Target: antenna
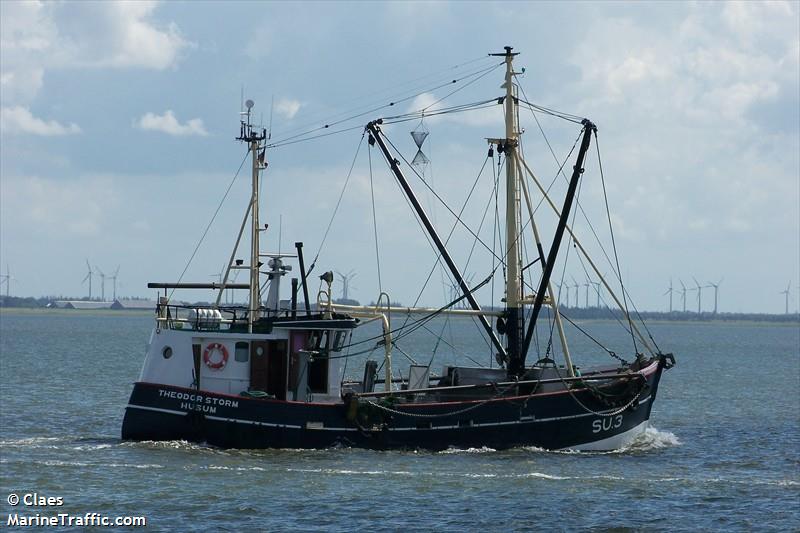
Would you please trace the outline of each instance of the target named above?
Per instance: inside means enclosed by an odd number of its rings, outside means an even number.
[[[270,113],[269,120],[268,135],[267,140],[271,140],[271,136],[273,120],[274,100],[274,95],[272,95],[271,100]]]

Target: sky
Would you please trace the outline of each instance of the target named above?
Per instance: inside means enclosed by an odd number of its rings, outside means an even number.
[[[11,295],[86,297],[86,263],[110,276],[118,267],[117,296],[153,297],[146,282],[178,280],[247,152],[236,140],[242,93],[255,101],[258,120],[271,121],[274,142],[337,120],[364,113],[340,126],[347,132],[269,149],[260,216],[269,224],[263,249],[289,251],[295,241],[303,241],[309,262],[318,256],[315,272],[356,270],[349,295],[365,303],[376,300],[380,289],[407,305],[416,301],[436,259],[377,149],[359,148],[364,123],[375,118],[501,97],[502,67],[486,54],[514,46],[519,81],[527,101],[591,119],[598,126],[599,160],[593,141],[582,182],[574,231],[595,252],[593,228],[612,255],[603,195],[605,185],[624,282],[639,309],[667,310],[670,280],[675,288],[720,281],[719,311],[782,313],[785,289],[790,283],[790,307],[797,310],[800,286],[800,2],[505,2],[300,2],[296,3],[176,2],[20,2],[0,1],[0,265],[11,272]],[[425,182],[402,164],[442,236],[449,235],[455,219],[425,186],[426,182],[444,200],[482,240],[474,247],[471,233],[457,225],[449,244],[459,265],[476,284],[492,272],[494,204],[491,200],[497,157],[480,172],[487,156],[486,138],[503,136],[502,110],[497,106],[469,113],[446,115],[386,126],[386,135],[410,161],[416,151],[409,132],[423,127],[431,132],[422,149],[432,162],[418,169]],[[560,202],[564,183],[557,170],[580,132],[577,125],[542,116],[520,110],[526,161]],[[249,197],[247,166],[237,177],[182,281],[211,282],[228,259]],[[567,245],[554,279],[586,284],[585,265]],[[448,293],[445,274],[435,269],[418,303],[437,306]],[[555,225],[545,206],[537,208],[537,224],[548,247]],[[480,290],[480,302],[498,301],[499,281]],[[346,180],[344,196],[323,247],[323,237]],[[702,290],[702,311],[713,310],[713,289]],[[697,292],[688,292],[686,309],[697,310]],[[600,270],[609,275],[612,266],[601,254]],[[185,299],[208,299],[212,295],[201,291]],[[376,255],[372,207],[379,235]],[[106,279],[105,296],[110,300],[113,282]],[[94,277],[93,296],[99,295],[100,278]],[[673,295],[673,308],[682,307],[680,294]]]

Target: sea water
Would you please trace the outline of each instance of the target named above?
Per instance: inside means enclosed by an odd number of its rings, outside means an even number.
[[[626,449],[605,453],[550,452],[534,448],[382,452],[343,448],[323,450],[227,450],[186,442],[122,442],[119,437],[124,409],[141,364],[153,321],[150,315],[106,312],[2,312],[0,324],[0,528],[16,517],[89,516],[146,517],[148,530],[299,531],[362,530],[380,531],[651,530],[800,530],[800,329],[797,324],[651,323],[649,332],[662,350],[674,352],[679,364],[664,374],[647,432]],[[445,321],[437,318],[407,337],[399,337],[392,366],[396,377],[412,362],[428,364],[435,346],[434,373],[450,362],[492,364],[491,351],[470,319]],[[629,358],[636,348],[624,324],[597,321],[577,324],[619,356]],[[369,354],[378,330],[364,328],[350,348],[347,375],[360,377],[367,356],[382,361],[382,347]],[[579,364],[612,362],[605,350],[570,326],[571,352]],[[561,354],[557,345],[547,349],[548,330],[543,328],[529,360]],[[11,495],[37,499],[33,505],[7,503]],[[38,505],[42,497],[60,499],[61,505]],[[402,324],[403,317],[393,317],[393,328]],[[87,529],[73,520],[72,530]]]

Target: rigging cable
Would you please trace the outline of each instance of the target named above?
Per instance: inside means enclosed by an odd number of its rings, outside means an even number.
[[[498,172],[495,171],[494,158],[494,148],[490,146],[489,157],[492,158],[493,189],[492,196],[494,197],[495,209],[493,220],[492,237],[492,249],[496,251],[498,219],[498,178],[500,162],[500,157],[498,157],[497,166],[498,164]],[[493,277],[491,288],[491,301],[493,305],[495,301],[495,280]],[[494,354],[492,348],[489,346],[489,356],[490,368],[493,368]],[[495,270],[495,254],[492,257],[492,269]],[[505,269],[502,273],[505,279]],[[492,199],[490,195],[490,205]]]
[[[469,86],[491,73],[499,67],[504,64],[504,62],[496,64],[493,68],[487,70],[483,73],[472,80],[461,86],[429,105],[422,109],[423,112],[437,104]]]
[[[339,208],[353,171],[355,164],[366,134],[366,130],[362,135],[360,140],[345,181],[339,196],[332,215],[324,234],[321,242],[313,260],[312,261],[308,271],[310,273],[319,257]]]
[[[611,268],[614,273],[619,277],[621,276],[621,273],[616,269],[600,239],[582,205],[578,202],[576,204],[588,226],[598,245],[603,254]],[[536,123],[546,143],[551,154],[558,164],[558,159],[548,139],[536,114],[533,110],[529,108]],[[567,176],[563,173],[563,163],[556,176],[557,179],[559,173],[567,182],[568,180]],[[518,85],[523,94],[524,97],[527,98],[527,96],[522,85],[518,83]],[[539,203],[534,210],[534,212],[539,208],[544,199],[543,197]],[[550,186],[546,190],[548,193],[555,182],[551,182]],[[541,106],[534,106],[541,109],[548,109],[546,108],[541,108]],[[597,148],[599,152],[599,145]],[[558,116],[557,114],[552,116]],[[644,326],[644,322],[642,321],[642,322]],[[596,139],[596,133],[595,136]]]
[[[390,144],[395,151],[412,170],[417,176],[427,189],[431,191],[435,198],[455,217],[457,222],[459,223],[491,253],[494,253],[484,241],[480,239],[478,235],[468,226],[463,221],[450,207],[441,197],[413,167],[387,136],[384,135],[384,139]]]
[[[619,261],[610,214],[602,163],[600,156],[599,144],[596,129],[594,133],[602,186],[608,219],[609,229],[611,236],[614,256],[619,274],[619,279],[621,288],[623,295],[623,301],[626,307],[625,311],[630,325],[630,330],[634,343],[634,348],[638,354],[638,350],[633,331],[633,325],[627,307],[628,294],[623,285],[621,271],[619,267]],[[649,329],[636,308],[637,314],[646,331],[657,349],[659,349]],[[631,304],[635,306],[631,300]]]
[[[280,133],[282,135],[289,135],[299,131],[305,130],[317,124],[321,121],[330,124],[329,122],[346,116],[344,121],[356,118],[351,114],[382,104],[377,109],[385,107],[391,107],[402,101],[417,97],[421,94],[456,83],[463,79],[479,74],[485,69],[492,67],[482,66],[475,71],[469,71],[456,79],[439,76],[432,80],[412,87],[404,91],[391,94],[387,99],[399,98],[403,99],[391,101],[387,104],[383,104],[384,100],[373,101],[367,104],[358,106],[317,120],[310,120],[296,127]],[[435,76],[439,72],[420,77],[371,93],[376,96],[406,85],[410,85],[417,81]],[[364,97],[359,97],[354,101],[361,101]],[[405,97],[409,92],[413,92],[410,97]],[[433,87],[429,87],[431,83],[437,84]],[[466,63],[454,68],[466,65]],[[414,92],[420,90],[423,92]]]
[[[601,160],[597,135],[595,130],[596,152],[597,150],[599,168],[608,224],[610,233],[618,280],[621,288],[625,314],[629,327],[630,334],[634,348],[634,352],[638,354],[638,348],[633,328],[632,320],[627,305],[627,295],[625,290],[619,262],[617,248],[615,242],[615,237],[611,220],[602,164]]]
[[[413,111],[400,115],[381,117],[382,123],[388,125],[418,120],[424,117],[428,117],[479,110],[498,106],[501,102],[503,98],[492,98],[465,104],[461,104],[450,107],[437,109],[432,111],[426,111],[427,108]]]
[[[631,300],[631,304],[636,312],[640,322],[641,322],[657,349],[657,344],[650,331],[640,314],[635,304],[632,300],[621,282],[621,274],[618,261],[616,263],[616,267],[609,256],[588,216],[579,201],[576,200],[576,204],[584,218],[590,230],[608,263],[620,282],[622,292],[624,297]],[[559,162],[549,141],[533,108],[528,107],[548,147],[556,162]],[[628,329],[630,330],[632,335],[633,325],[627,307],[627,302],[624,303],[626,317],[629,323]],[[548,111],[553,111],[546,108],[525,102],[527,104],[537,109]],[[557,179],[559,173],[565,180],[569,180],[562,172],[563,164],[556,176]],[[523,87],[518,83],[519,87],[526,99],[527,98]],[[609,217],[609,227],[610,225],[610,214],[608,210],[608,205],[606,202],[607,214]],[[596,143],[596,148],[598,152],[598,159],[600,159],[599,150],[599,144]],[[534,211],[536,211],[544,200],[543,197]],[[555,182],[552,182],[546,191],[547,193]],[[558,113],[546,113],[555,116],[560,116]],[[634,349],[638,351],[636,343],[634,338]],[[601,177],[602,179],[602,165],[600,162]],[[597,142],[597,136],[595,131],[595,137]],[[586,272],[585,265],[583,270]],[[613,241],[613,234],[612,236],[612,243]],[[559,117],[562,118],[568,119],[564,117]]]
[[[185,267],[180,275],[176,284],[180,283],[192,262],[197,252],[219,212],[239,174],[251,150],[248,148],[237,170],[227,188],[224,194],[212,216],[203,233],[196,245]],[[176,289],[174,286],[169,295],[170,300]],[[252,202],[252,197],[250,201]]]
[[[399,103],[413,99],[421,95],[459,82],[472,77],[480,75],[477,79],[479,79],[487,74],[497,68],[500,64],[492,66],[450,81],[409,96],[367,110],[338,120],[332,121],[321,126],[315,127],[300,133],[286,137],[268,145],[268,147],[275,147],[311,139],[299,139],[310,134],[331,128],[333,126],[347,122],[367,115],[371,115],[384,108],[393,106]],[[345,130],[339,130],[332,133],[338,133]],[[320,135],[312,138],[316,138],[325,135]]]
[[[472,196],[489,159],[488,155],[475,179],[469,192],[456,217],[456,221],[451,228],[446,239],[443,244],[447,245],[452,237],[455,230],[458,226],[458,222]],[[437,257],[416,298],[411,307],[415,307],[421,298],[423,293],[436,269],[436,267],[441,265],[441,252],[437,252]],[[448,277],[452,285],[456,286],[449,272],[447,272],[442,269]],[[481,331],[482,336],[485,342],[489,343],[483,336],[483,332]],[[404,324],[408,321],[409,315],[407,315]],[[474,324],[475,324],[475,318],[471,317]],[[474,292],[475,288],[470,291]],[[480,232],[480,228],[479,226],[478,232]],[[474,248],[474,240],[473,242],[473,250]],[[469,263],[469,258],[467,264]],[[466,266],[464,268],[466,271]]]
[[[535,104],[529,102],[518,98],[518,102],[526,105],[521,107],[524,107],[532,111],[536,110],[548,115],[556,117],[577,124],[581,124],[585,117],[583,117],[554,110]],[[514,77],[518,79],[517,85],[521,90],[522,88],[517,75]],[[525,94],[523,89],[523,97],[528,98]]]
[[[456,215],[457,220],[464,211],[473,193],[482,174],[488,160],[488,157],[487,157],[474,181],[465,201],[464,201],[458,215]],[[412,306],[415,307],[418,303],[437,266],[441,264],[441,253],[439,252],[433,265],[425,281]],[[456,221],[453,225],[444,242],[445,247],[448,244],[458,224]]]
[[[378,235],[376,215],[373,181],[373,175],[371,157],[371,145],[367,151],[368,155],[371,199],[372,205],[373,224],[375,247],[379,294],[383,294],[381,278],[381,272],[379,252]],[[391,308],[391,300],[388,303]],[[380,296],[378,300],[380,302]]]

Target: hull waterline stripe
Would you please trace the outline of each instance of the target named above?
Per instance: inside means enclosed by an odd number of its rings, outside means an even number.
[[[144,406],[133,404],[128,404],[125,408],[131,408],[149,411],[159,412],[163,413],[176,415],[181,416],[187,416],[188,412],[172,410],[168,409]]]
[[[275,427],[279,428],[298,429],[303,429],[303,426],[296,425],[290,424],[282,424],[265,422],[248,420],[230,418],[213,416],[209,415],[205,415],[205,418],[211,420],[225,422],[233,422],[237,423],[261,426]]]
[[[451,425],[434,426],[429,428],[406,427],[400,428],[386,428],[387,431],[425,431],[444,430],[474,427],[492,427],[561,421],[591,416],[598,416],[593,413],[584,413],[580,414],[536,419],[525,417],[520,420],[501,422],[476,423],[469,426]],[[206,419],[223,422],[231,422],[250,425],[301,430],[354,432],[352,431],[361,431],[357,428],[341,427],[312,427],[289,424],[283,424],[205,415]],[[165,409],[128,404],[128,408],[133,408],[176,415],[184,416],[189,413]],[[651,395],[638,402],[638,406],[651,400]]]

